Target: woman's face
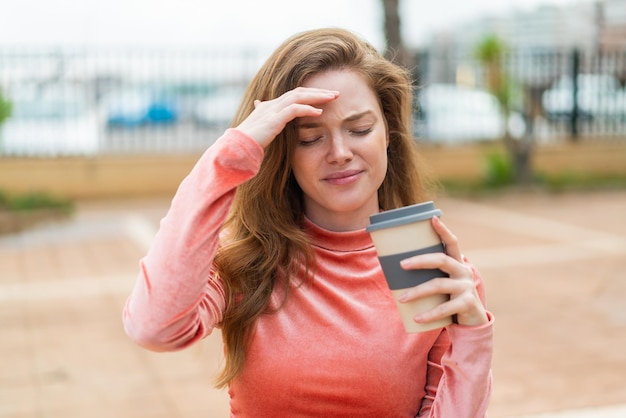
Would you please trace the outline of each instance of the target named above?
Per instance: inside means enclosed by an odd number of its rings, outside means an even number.
[[[318,106],[324,111],[320,116],[296,119],[298,135],[291,159],[292,169],[296,180],[304,193],[304,206],[307,217],[320,226],[330,230],[343,231],[365,228],[369,223],[369,215],[379,212],[377,192],[385,177],[387,168],[387,152],[388,139],[385,121],[376,95],[361,76],[349,70],[332,70],[312,76],[303,86],[340,91],[337,100]]]

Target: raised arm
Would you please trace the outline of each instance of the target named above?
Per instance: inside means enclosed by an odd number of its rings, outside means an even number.
[[[220,231],[232,203],[236,187],[256,174],[263,156],[263,149],[251,138],[236,129],[230,129],[205,152],[179,187],[146,256],[141,259],[139,276],[123,312],[124,327],[130,338],[143,347],[156,351],[169,351],[183,348],[209,334],[221,320],[225,304],[222,283],[213,279],[212,262],[218,246]]]
[[[261,165],[265,149],[291,120],[299,117],[320,115],[323,111],[315,106],[336,99],[339,92],[320,89],[299,87],[271,100],[254,102],[254,109],[236,129],[230,129],[206,151],[179,187],[147,255],[141,260],[139,277],[124,309],[123,320],[126,333],[141,346],[156,351],[168,351],[184,348],[207,335],[221,322],[225,304],[224,290],[221,282],[214,279],[212,272],[213,260],[219,244],[219,235],[234,198],[236,187],[256,175]]]

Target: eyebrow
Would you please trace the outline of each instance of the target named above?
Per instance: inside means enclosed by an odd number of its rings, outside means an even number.
[[[345,122],[350,122],[358,120],[369,114],[370,114],[374,113],[370,110],[368,110],[348,116],[344,121]],[[310,122],[306,123],[298,123],[297,126],[298,129],[307,129],[316,128],[320,126],[320,122]]]

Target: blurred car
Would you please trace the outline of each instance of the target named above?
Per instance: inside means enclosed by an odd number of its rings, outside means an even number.
[[[585,74],[577,75],[578,90],[576,98],[580,116],[587,118],[601,116],[617,116],[626,114],[626,92],[621,88],[618,78],[608,74]],[[547,116],[553,118],[569,117],[573,110],[574,99],[573,88],[573,78],[567,74],[557,79],[549,90],[545,91],[542,97],[542,104]]]
[[[497,99],[492,95],[482,90],[450,84],[432,84],[417,91],[418,109],[416,120],[416,134],[421,140],[445,143],[451,143],[488,140],[494,140],[502,137],[505,131],[505,122]]]
[[[215,88],[215,84],[210,82],[196,81],[180,81],[178,82],[169,82],[164,84],[163,89],[163,94],[170,98],[169,101],[175,103],[176,110],[180,121],[187,120],[193,120],[195,110],[199,101],[207,97]]]
[[[55,86],[41,89],[35,88],[24,91],[13,92],[10,97],[13,108],[12,116],[0,126],[0,152],[4,155],[35,156],[57,156],[95,154],[99,148],[99,130],[97,113],[95,107],[91,106],[84,92],[71,88]]]
[[[220,86],[206,97],[199,101],[195,108],[194,115],[194,121],[201,126],[215,128],[225,128],[229,126],[239,106],[245,91],[245,86],[239,85]]]
[[[178,122],[178,112],[174,100],[161,93],[138,89],[129,89],[112,92],[105,96],[102,100],[102,105],[107,128],[108,127],[134,128],[135,127],[155,124],[160,125],[172,124]]]

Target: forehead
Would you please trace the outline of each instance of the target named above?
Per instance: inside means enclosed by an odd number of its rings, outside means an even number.
[[[304,87],[313,87],[318,88],[333,89],[341,91],[342,87],[344,87],[355,84],[359,85],[360,88],[364,88],[371,89],[363,76],[355,71],[348,69],[335,69],[331,70],[325,71],[313,75],[307,78],[303,84]]]
[[[312,76],[303,83],[303,87],[308,87],[326,89],[339,91],[339,97],[335,100],[331,102],[320,106],[324,111],[321,117],[322,119],[331,115],[342,117],[347,117],[353,114],[368,111],[381,115],[381,111],[377,95],[364,78],[356,72],[349,70],[330,70]]]

